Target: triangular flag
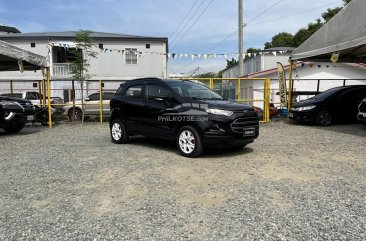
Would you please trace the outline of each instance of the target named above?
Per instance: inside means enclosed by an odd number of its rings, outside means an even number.
[[[251,57],[251,53],[248,53],[248,57],[250,58]]]
[[[203,56],[206,61],[208,57],[208,54],[204,54]]]
[[[277,53],[278,52],[274,51],[271,53],[275,56],[277,56]]]

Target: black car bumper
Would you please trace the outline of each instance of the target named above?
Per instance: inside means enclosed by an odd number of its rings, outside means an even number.
[[[316,120],[316,116],[315,112],[311,110],[309,111],[291,111],[291,109],[288,116],[292,121],[296,122],[307,123],[314,123]]]
[[[9,128],[14,126],[15,125],[19,126],[21,125],[25,125],[27,122],[27,115],[26,115],[22,113],[9,113],[11,114],[5,117],[1,122],[1,127],[4,128]]]
[[[207,132],[203,133],[202,138],[202,142],[205,147],[228,147],[243,146],[250,143],[254,142],[254,140],[258,137],[259,133],[259,129],[257,126],[256,128],[250,129],[250,135],[246,136],[243,134],[232,133],[228,134],[228,133]],[[254,131],[253,134],[251,131]]]

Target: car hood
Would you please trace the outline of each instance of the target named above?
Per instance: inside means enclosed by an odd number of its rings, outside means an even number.
[[[199,105],[204,105],[206,104],[208,108],[219,109],[231,111],[232,111],[253,110],[254,109],[250,106],[232,101],[224,100],[198,100],[195,102],[201,104]]]
[[[322,100],[315,98],[308,98],[310,99],[303,100],[299,102],[293,103],[292,107],[296,108],[301,107],[313,105],[319,104]]]
[[[13,97],[3,96],[0,95],[0,101],[3,100],[8,101],[23,102],[32,102],[30,101],[25,99]]]

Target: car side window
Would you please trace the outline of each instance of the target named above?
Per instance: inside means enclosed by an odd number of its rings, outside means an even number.
[[[35,94],[31,92],[27,92],[26,95],[26,99],[34,100],[38,99],[37,98]]]
[[[100,96],[99,93],[96,93],[89,96],[89,101],[96,101],[100,100]]]
[[[146,85],[145,94],[145,98],[149,100],[156,100],[156,98],[165,99],[169,98],[168,97],[168,90],[165,88],[161,86],[157,85]]]
[[[129,87],[128,87],[125,92],[124,95],[128,97],[138,98],[142,98],[142,93],[143,85],[134,85]]]
[[[111,100],[113,98],[114,94],[112,93],[104,93],[103,96],[103,100]]]

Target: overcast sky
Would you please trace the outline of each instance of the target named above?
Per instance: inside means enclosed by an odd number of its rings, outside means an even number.
[[[169,38],[169,53],[203,54],[208,53],[238,53],[237,35],[238,18],[237,12],[238,0],[56,0],[0,0],[0,24],[13,26],[24,32],[66,31],[84,29],[95,31]],[[248,24],[244,29],[244,49],[251,47],[263,49],[265,42],[270,41],[272,36],[280,32],[288,32],[294,34],[299,28],[304,27],[310,22],[314,22],[328,8],[333,8],[342,5],[342,1],[328,0],[244,0],[244,22]],[[226,66],[225,58],[206,60],[197,58],[193,61],[189,58],[176,59],[168,59],[169,73],[179,73],[188,72],[198,67],[205,71],[218,71]]]

